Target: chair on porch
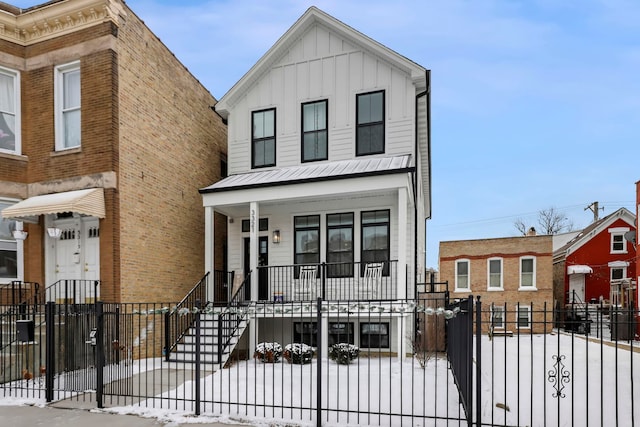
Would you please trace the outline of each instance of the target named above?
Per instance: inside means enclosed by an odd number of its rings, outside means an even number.
[[[379,262],[373,263],[366,263],[364,270],[363,291],[371,300],[379,297],[383,267],[383,263]]]
[[[294,282],[294,293],[296,301],[305,300],[311,300],[316,298],[316,276],[317,266],[313,265],[304,265],[300,266],[299,277],[296,284]]]

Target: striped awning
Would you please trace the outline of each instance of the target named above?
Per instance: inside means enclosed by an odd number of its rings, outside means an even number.
[[[101,218],[105,218],[105,213],[104,192],[102,188],[92,188],[37,196],[31,197],[15,204],[2,210],[1,214],[3,218],[19,218],[32,217],[45,214],[53,214],[67,212],[73,212],[85,215]]]

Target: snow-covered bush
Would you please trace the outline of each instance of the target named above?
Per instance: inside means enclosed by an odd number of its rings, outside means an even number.
[[[265,363],[278,363],[282,354],[282,348],[280,344],[276,342],[262,342],[257,345],[254,353],[253,357]]]
[[[283,356],[289,363],[298,364],[304,364],[311,363],[314,353],[313,347],[303,343],[293,343],[285,346]]]
[[[343,343],[333,344],[329,349],[329,358],[339,364],[349,364],[358,357],[359,353],[359,348],[353,344]]]

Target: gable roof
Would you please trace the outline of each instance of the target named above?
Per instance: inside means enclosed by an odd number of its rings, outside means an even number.
[[[573,252],[591,240],[596,235],[605,230],[614,222],[619,219],[623,219],[625,222],[629,223],[630,227],[635,227],[635,216],[627,209],[623,207],[605,217],[587,226],[572,239],[554,252],[554,260],[560,260],[566,257],[566,255]]]
[[[288,49],[314,25],[322,25],[328,28],[353,44],[374,55],[383,58],[394,66],[410,74],[416,87],[421,90],[426,90],[426,69],[414,62],[381,44],[331,16],[312,5],[258,61],[216,104],[215,109],[223,118],[227,118],[230,109],[237,99],[275,63],[286,53]]]

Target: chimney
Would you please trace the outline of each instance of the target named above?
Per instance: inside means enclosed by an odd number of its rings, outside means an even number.
[[[531,228],[527,231],[526,236],[536,236],[536,231],[534,227],[529,227]]]

